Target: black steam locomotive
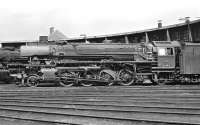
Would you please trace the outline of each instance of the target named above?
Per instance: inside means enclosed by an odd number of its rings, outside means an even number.
[[[36,46],[22,46],[20,49],[20,56],[4,64],[12,77],[19,81],[22,84],[29,86],[38,86],[40,82],[48,81],[52,81],[60,85],[65,86],[80,85],[85,86],[100,85],[98,84],[109,85],[117,84],[126,86],[134,84],[164,83],[169,82],[200,82],[200,43],[182,43],[175,41],[154,41],[151,43],[136,43],[132,44],[118,43],[104,43],[76,44]]]

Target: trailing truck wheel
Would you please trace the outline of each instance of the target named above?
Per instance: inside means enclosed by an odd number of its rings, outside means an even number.
[[[68,72],[70,73],[65,73],[61,74],[61,77],[65,77],[59,81],[59,84],[64,87],[69,87],[74,85],[75,81],[75,80],[70,80],[67,78],[74,78],[75,79],[75,74],[72,72]]]
[[[37,87],[39,84],[39,79],[38,81],[39,76],[35,75],[32,75],[28,77],[27,80],[26,85],[29,87]]]
[[[114,84],[113,80],[115,79],[111,74],[103,70],[99,73],[101,74],[99,75],[101,80],[103,80],[107,82],[108,84],[106,85],[110,86]]]
[[[122,69],[121,71],[120,69],[118,76],[119,80],[123,81],[121,82],[119,82],[119,84],[124,86],[128,86],[132,84],[133,84],[134,80],[135,80],[135,76],[133,72],[127,69]]]

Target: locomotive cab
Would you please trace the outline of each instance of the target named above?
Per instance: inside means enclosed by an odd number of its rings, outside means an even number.
[[[175,66],[175,59],[174,52],[174,48],[170,47],[159,47],[157,48],[158,52],[158,66],[161,67],[170,67],[174,68]]]
[[[154,41],[153,43],[156,49],[157,55],[157,62],[158,62],[157,66],[161,68],[172,68],[172,69],[176,67],[177,65],[176,61],[177,59],[177,51],[178,49],[176,48],[180,48],[180,46],[179,42],[175,41],[170,42],[172,41],[167,42],[169,41],[164,42],[166,41]]]
[[[181,46],[179,42],[175,41],[153,41],[153,44],[155,48],[154,53],[155,51],[155,56],[157,63],[157,65],[152,67],[152,71],[154,74],[154,80],[157,82],[161,83],[165,83],[167,81],[173,81],[174,77],[174,74],[177,67],[179,67],[179,57],[180,53],[179,51]]]

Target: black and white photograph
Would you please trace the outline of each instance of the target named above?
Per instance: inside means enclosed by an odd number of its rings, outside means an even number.
[[[200,2],[197,0],[0,0],[0,125],[200,125]]]

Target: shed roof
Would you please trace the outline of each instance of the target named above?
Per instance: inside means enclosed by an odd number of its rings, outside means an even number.
[[[176,41],[153,41],[153,44],[157,47],[180,47],[181,46],[180,42]]]
[[[160,28],[154,28],[142,30],[136,31],[125,32],[121,33],[111,34],[104,35],[92,36],[87,36],[87,40],[88,39],[103,38],[108,37],[120,36],[124,36],[134,34],[146,33],[147,32],[155,31],[167,29],[179,27],[188,25],[188,23],[184,22],[185,23],[181,23],[165,26],[164,26]],[[79,40],[84,39],[86,38],[80,37],[75,37],[73,38],[69,38],[66,40]],[[189,24],[191,24],[200,23],[200,19],[192,21],[190,21]]]

